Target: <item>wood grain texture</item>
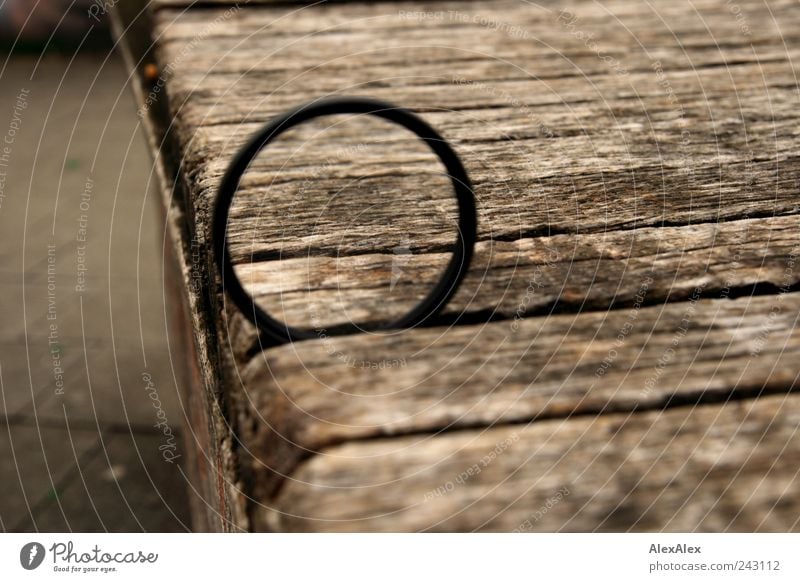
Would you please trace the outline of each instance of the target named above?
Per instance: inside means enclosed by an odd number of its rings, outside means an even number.
[[[800,503],[794,493],[799,485],[800,403],[797,396],[780,395],[748,401],[635,414],[611,414],[445,434],[432,438],[420,436],[343,444],[309,460],[292,476],[273,503],[258,508],[257,528],[286,531],[654,531],[797,531],[800,527]]]
[[[210,317],[219,322],[219,358],[225,365],[226,419],[236,431],[237,473],[252,499],[247,508],[250,528],[282,530],[508,530],[521,526],[565,485],[571,492],[528,529],[796,529],[797,507],[784,492],[794,485],[796,403],[777,394],[794,390],[797,382],[796,273],[798,194],[797,34],[800,10],[789,0],[741,0],[739,19],[723,0],[649,4],[623,0],[536,5],[519,2],[346,2],[307,7],[288,2],[185,9],[180,0],[158,0],[154,14],[155,52],[167,87],[172,139],[185,183],[193,253],[208,257],[208,224],[216,187],[232,155],[266,120],[292,106],[331,94],[356,94],[385,99],[419,112],[453,144],[473,178],[479,211],[479,240],[475,263],[448,314],[464,313],[471,324],[303,342],[261,352],[254,332],[211,280]],[[332,117],[289,132],[254,161],[236,196],[227,233],[235,263],[270,311],[296,323],[326,328],[346,321],[381,322],[409,307],[446,258],[455,212],[445,178],[425,145],[376,120]],[[512,434],[520,438],[467,485],[424,502],[418,500],[455,477]]]
[[[667,305],[496,322],[480,326],[420,329],[393,334],[319,339],[269,350],[240,370],[241,386],[237,407],[250,422],[242,422],[241,433],[260,499],[267,498],[279,482],[275,476],[287,475],[301,458],[336,443],[417,433],[441,436],[450,430],[580,414],[638,410],[690,402],[709,402],[793,390],[798,382],[797,352],[800,338],[796,323],[800,307],[800,293],[735,299],[701,300],[694,292],[689,301]]]
[[[776,23],[798,18],[790,3],[771,3],[772,14],[755,9],[760,3],[744,3],[750,34],[743,36],[737,19],[718,14],[719,2],[652,8],[615,2],[603,8],[580,2],[569,6],[579,18],[576,30],[567,29],[556,11],[509,1],[484,5],[459,2],[433,6],[444,17],[407,17],[421,9],[415,3],[335,4],[299,10],[285,6],[156,13],[160,59],[170,69],[171,106],[192,180],[199,221],[207,221],[210,199],[232,152],[265,120],[291,106],[329,93],[358,93],[388,99],[420,111],[454,143],[475,181],[483,255],[504,240],[524,249],[540,244],[531,237],[574,235],[558,242],[588,241],[596,233],[598,248],[617,230],[690,225],[686,231],[670,230],[670,236],[689,241],[697,234],[697,224],[794,213],[798,209],[797,186],[794,45],[775,33]],[[389,254],[406,246],[413,254],[446,252],[452,241],[453,204],[445,181],[431,182],[437,167],[431,153],[400,130],[364,120],[345,122],[336,118],[291,132],[258,158],[244,180],[232,211],[228,234],[234,258],[261,284],[276,271],[275,260],[314,256],[312,278],[316,280],[346,266],[345,278],[382,274],[390,263],[361,258],[336,262],[333,257]],[[375,310],[383,289],[369,276],[330,320],[322,311],[323,326],[353,319],[365,322],[404,311],[421,293],[419,285],[399,285],[386,314]],[[480,311],[504,302],[492,293],[527,285],[490,271],[483,299],[469,303],[477,287],[463,291],[457,308]],[[580,33],[590,35],[626,67],[620,75],[588,48]],[[598,304],[613,302],[615,286],[592,285]],[[280,306],[293,323],[302,300],[290,294]],[[338,290],[319,289],[317,305],[329,301]],[[438,257],[425,256],[426,281]],[[485,265],[477,263],[471,281],[483,279]],[[674,280],[674,271],[666,268],[662,288]],[[634,240],[647,239],[651,231],[643,230]],[[590,265],[579,284],[593,273]]]
[[[647,303],[687,299],[699,284],[704,296],[748,292],[752,286],[792,287],[800,281],[800,271],[793,267],[800,249],[800,220],[795,216],[701,224],[690,227],[645,228],[588,235],[565,235],[478,243],[472,269],[452,302],[446,306],[444,314],[479,312],[496,317],[519,317],[554,310],[606,309],[634,304],[640,294]],[[451,257],[448,253],[414,253],[402,246],[400,252],[339,257],[313,257],[244,264],[236,267],[241,281],[267,311],[293,325],[317,329],[353,322],[375,323],[392,321],[422,299]]]

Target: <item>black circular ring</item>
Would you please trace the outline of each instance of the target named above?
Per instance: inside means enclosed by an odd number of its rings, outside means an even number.
[[[260,308],[253,299],[243,288],[234,270],[227,244],[226,232],[229,211],[241,178],[252,161],[264,147],[288,129],[316,117],[338,114],[364,114],[373,115],[398,124],[415,133],[442,161],[451,179],[459,207],[458,233],[451,260],[434,288],[417,306],[397,321],[382,327],[386,329],[404,329],[418,325],[439,312],[453,296],[467,271],[472,258],[477,228],[476,210],[472,186],[466,171],[458,156],[440,134],[419,117],[407,110],[375,99],[354,97],[337,97],[313,101],[272,119],[236,154],[226,171],[219,187],[215,205],[212,228],[214,257],[224,288],[245,317],[257,326],[270,342],[277,343],[315,338],[319,335],[312,331],[292,327],[273,318]]]

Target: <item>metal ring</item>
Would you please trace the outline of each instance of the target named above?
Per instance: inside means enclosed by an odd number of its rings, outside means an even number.
[[[245,317],[257,326],[268,341],[277,344],[292,341],[317,338],[316,332],[293,327],[268,315],[243,288],[234,270],[227,244],[226,230],[229,211],[241,178],[252,161],[264,147],[290,128],[317,117],[338,114],[365,114],[377,116],[400,125],[416,134],[440,159],[449,174],[459,207],[458,233],[451,260],[434,288],[417,306],[395,322],[382,326],[381,329],[403,329],[416,326],[437,314],[453,296],[467,271],[472,258],[477,228],[476,210],[472,186],[466,171],[457,155],[445,140],[435,130],[419,117],[405,109],[375,99],[352,97],[338,97],[314,101],[303,105],[268,122],[234,157],[225,173],[218,190],[213,217],[213,243],[214,257],[224,288]],[[348,330],[339,333],[353,333]]]

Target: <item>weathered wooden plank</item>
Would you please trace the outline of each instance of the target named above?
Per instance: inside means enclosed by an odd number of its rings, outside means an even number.
[[[629,50],[643,39],[625,36],[619,50],[626,50],[629,75],[609,75],[605,63],[586,51],[580,40],[525,6],[514,3],[498,6],[493,13],[531,28],[539,42],[453,19],[422,19],[425,27],[413,26],[385,6],[335,6],[298,14],[264,30],[287,7],[234,13],[204,41],[204,50],[186,63],[182,51],[195,40],[200,19],[212,23],[227,12],[162,13],[162,59],[181,68],[171,81],[179,121],[190,130],[185,153],[196,172],[200,217],[232,150],[265,118],[307,96],[338,90],[344,71],[353,84],[381,98],[403,94],[463,149],[478,190],[482,239],[513,238],[533,233],[598,232],[643,225],[678,224],[793,212],[797,209],[793,130],[794,120],[793,72],[786,48],[774,42],[774,31],[766,17],[752,24],[761,35],[758,52],[734,34],[734,19],[715,19],[713,31],[730,33],[733,40],[721,47],[699,40],[710,35],[695,19],[686,19],[687,6],[669,13],[683,28],[660,27],[653,12],[637,10],[627,16],[643,19],[659,55]],[[229,234],[235,260],[287,257],[382,252],[407,246],[413,253],[445,250],[453,235],[446,222],[453,216],[446,185],[430,189],[431,156],[400,133],[362,123],[325,128],[324,139],[310,139],[320,126],[301,129],[258,162],[247,178],[233,210]],[[326,326],[349,319],[370,321],[385,296],[369,277],[364,288],[348,294],[346,312],[329,302],[340,297],[339,289],[319,291],[318,300],[302,294]],[[488,301],[467,303],[466,308],[481,310],[493,303],[516,311],[514,293],[490,296],[507,288],[502,285],[484,289]],[[419,297],[420,286],[399,285],[385,317],[404,310]],[[523,70],[492,58],[477,59],[471,52],[477,34],[495,55],[516,56]],[[411,60],[419,49],[420,75],[397,77],[398,59]],[[564,73],[565,63],[552,47],[561,48],[591,80]],[[398,51],[392,47],[418,44],[433,28],[440,32],[436,46]],[[595,12],[582,21],[590,30],[614,24],[611,16]],[[289,295],[282,305],[290,322],[303,307],[301,298]],[[614,302],[613,286],[593,285],[600,304]],[[693,47],[690,55],[668,48],[674,33]],[[259,282],[275,272],[274,264],[249,269]],[[348,49],[348,44],[384,47],[366,57]],[[331,272],[348,262],[314,262],[315,270]],[[412,214],[399,209],[401,199],[408,206],[422,205],[427,211]],[[378,190],[386,203],[363,206]],[[304,35],[332,25],[337,34]],[[454,57],[464,81],[453,84]],[[785,4],[775,5],[776,14],[791,14]],[[675,236],[689,240],[695,233],[693,228]],[[317,65],[325,56],[333,58],[333,66]],[[380,135],[376,144],[357,136]],[[772,104],[767,118],[762,104],[766,98]],[[388,37],[381,26],[389,26],[398,34]],[[683,130],[700,139],[683,141]],[[264,94],[265,81],[277,89]],[[652,69],[656,60],[667,74]],[[364,257],[350,261],[364,266]],[[424,257],[433,266],[437,257]]]
[[[800,307],[800,294],[792,293],[735,299],[696,300],[700,287],[686,303],[495,322],[484,325],[421,329],[389,334],[324,338],[267,350],[239,371],[241,386],[235,396],[241,416],[241,437],[246,446],[257,498],[266,499],[276,485],[275,475],[286,475],[303,456],[343,441],[422,433],[432,435],[459,428],[526,422],[537,418],[652,408],[672,403],[709,401],[794,389],[800,369],[796,355],[800,342],[796,323]]]
[[[186,126],[186,157],[198,168],[198,204],[211,195],[229,155],[263,120],[306,99],[341,90],[343,74],[359,92],[391,99],[421,111],[459,147],[477,186],[483,238],[520,235],[527,232],[600,231],[637,225],[678,224],[795,211],[796,174],[786,157],[794,156],[795,78],[787,48],[776,42],[769,18],[761,14],[764,36],[755,52],[748,39],[734,35],[735,20],[718,18],[713,23],[732,39],[722,49],[686,12],[678,23],[705,37],[705,46],[695,39],[690,53],[668,47],[682,30],[659,25],[653,14],[647,39],[626,35],[626,43],[655,43],[658,53],[622,47],[626,61],[637,60],[626,75],[608,75],[608,65],[587,51],[582,41],[525,5],[507,14],[497,7],[494,17],[526,14],[536,35],[548,35],[542,45],[478,26],[474,34],[465,34],[456,21],[436,20],[424,30],[393,12],[397,36],[363,24],[351,50],[345,43],[352,30],[337,35],[269,34],[214,36],[206,41],[206,49],[189,63],[180,58],[191,37],[167,16],[162,14],[162,60],[181,69],[170,84],[178,117]],[[231,236],[234,253],[282,254],[362,252],[367,239],[376,251],[397,246],[411,229],[432,247],[442,249],[452,236],[438,224],[416,224],[396,209],[394,193],[421,196],[432,158],[391,146],[403,138],[384,128],[379,142],[331,167],[322,163],[347,145],[362,145],[370,126],[349,132],[328,132],[286,165],[284,155],[307,137],[307,131],[255,164],[234,210]],[[326,14],[380,14],[380,8],[355,5],[310,9],[285,22],[302,21],[318,30]],[[232,15],[231,20],[275,19],[287,7]],[[366,213],[359,212],[376,187],[386,192],[387,203]],[[393,171],[379,180],[354,180],[380,165]],[[434,25],[438,26],[436,47],[417,46]],[[422,62],[420,74],[403,74],[401,62]],[[359,216],[358,228],[341,222],[341,215]],[[267,199],[273,212],[260,214],[256,209]],[[488,57],[477,58],[474,47],[483,43]],[[610,23],[586,22],[587,33]],[[366,55],[354,46],[376,47]],[[308,174],[314,167],[323,167],[322,175]],[[336,212],[319,213],[333,202]],[[508,50],[507,59],[494,56]],[[331,192],[344,193],[332,201]]]
[[[775,180],[775,159],[791,151],[795,115],[793,86],[797,85],[788,50],[774,35],[774,23],[764,10],[752,15],[752,27],[764,29],[760,38],[736,36],[736,20],[718,15],[710,25],[714,34],[724,34],[727,41],[721,48],[685,4],[667,27],[651,12],[649,20],[633,22],[647,37],[625,34],[613,40],[632,72],[625,75],[609,74],[608,65],[586,49],[585,43],[554,21],[554,14],[518,4],[510,13],[507,3],[485,13],[510,20],[526,14],[534,36],[545,35],[543,44],[478,25],[466,32],[455,21],[433,19],[425,28],[389,9],[398,34],[388,35],[371,21],[371,15],[386,13],[387,7],[356,4],[312,8],[282,19],[274,26],[290,30],[285,36],[275,36],[272,30],[236,33],[235,22],[270,21],[290,12],[289,8],[239,10],[204,39],[204,50],[187,58],[184,51],[196,41],[199,22],[171,12],[160,13],[161,60],[175,72],[170,81],[173,109],[185,130],[187,159],[198,165],[198,201],[211,193],[231,151],[256,128],[252,124],[307,99],[342,90],[343,74],[356,92],[388,98],[415,109],[445,109],[444,113],[430,112],[429,119],[462,148],[483,202],[491,206],[494,195],[507,207],[509,190],[517,195],[514,212],[551,200],[551,212],[525,216],[483,216],[486,230],[511,232],[566,221],[560,228],[575,228],[574,208],[599,214],[576,222],[585,228],[611,228],[636,221],[629,204],[614,208],[614,202],[634,195],[641,183],[639,221],[714,219],[706,205],[726,216],[735,215],[719,202],[726,193],[750,196],[740,187],[759,177],[759,190],[772,185],[780,192],[769,201],[780,204],[782,184],[794,186],[794,174]],[[293,21],[320,31],[327,15],[364,20],[351,48],[346,43],[353,31],[308,36],[306,29],[290,34]],[[705,40],[690,42],[691,52],[681,50],[674,40],[687,27]],[[326,195],[307,187],[300,202],[318,210]],[[674,196],[698,211],[698,216],[671,216]],[[615,21],[608,15],[604,21],[585,21],[585,33],[600,33]],[[301,172],[329,153],[324,144],[316,144]],[[401,153],[383,148],[378,152],[396,168],[406,161]],[[746,161],[766,166],[745,180],[742,169]],[[250,182],[264,186],[276,176],[259,176],[257,164]],[[671,177],[674,168],[698,168],[692,176]],[[797,18],[787,5],[777,4],[777,16]],[[436,47],[415,47],[436,32]],[[203,11],[206,25],[225,12]],[[563,177],[549,189],[537,180]],[[416,183],[403,180],[398,187],[413,192]],[[794,206],[761,207],[762,211],[786,211]],[[285,180],[296,180],[290,168],[280,168]],[[298,232],[307,233],[309,224],[297,221]],[[507,50],[510,63],[493,58]],[[689,144],[680,139],[683,130],[689,130]],[[670,205],[661,213],[665,191]],[[555,136],[544,140],[542,126]],[[488,55],[478,59],[476,45]],[[363,153],[354,160],[357,174]],[[652,67],[661,62],[663,76]],[[573,185],[582,194],[569,196]],[[373,47],[366,54],[355,47]],[[414,61],[414,71],[402,68]],[[608,204],[586,204],[606,199]]]
[[[406,17],[396,4],[319,6],[298,12],[287,6],[241,10],[159,11],[160,60],[170,67],[171,102],[194,183],[198,217],[208,217],[208,202],[231,153],[266,118],[302,100],[341,89],[343,76],[363,93],[398,100],[419,109],[457,145],[475,181],[479,201],[481,252],[508,244],[497,241],[542,234],[577,233],[578,237],[551,240],[569,244],[587,233],[602,233],[594,245],[606,246],[610,230],[667,224],[679,225],[797,212],[795,80],[791,48],[776,38],[773,18],[797,19],[791,4],[775,2],[770,13],[748,11],[749,35],[742,35],[736,19],[713,15],[714,2],[698,6],[704,25],[687,3],[655,11],[623,2],[605,10],[581,1],[570,8],[580,15],[581,30],[601,40],[625,23],[639,34],[620,34],[609,49],[625,56],[626,74],[609,74],[608,66],[552,11],[512,2],[486,8],[473,3],[441,4],[444,17]],[[265,259],[379,253],[407,247],[411,253],[442,253],[452,240],[453,204],[445,181],[430,178],[436,168],[424,147],[380,122],[332,120],[297,129],[258,159],[245,179],[233,209],[229,233],[234,260],[244,263]],[[384,277],[392,262],[362,255],[345,261],[312,261],[316,281],[345,266],[371,267],[362,287],[341,295],[339,287],[316,290],[315,296],[294,292],[288,275],[280,308],[291,323],[313,308],[321,325],[391,316],[407,309],[425,287],[397,284],[388,307],[379,317],[374,307],[387,297],[372,275]],[[526,277],[509,280],[477,265],[469,277],[488,286],[465,288],[452,309],[516,311]],[[613,284],[592,284],[589,304],[623,303],[639,285]],[[567,283],[565,300],[584,300],[571,287],[586,287],[591,268],[567,281],[561,264],[552,281]],[[691,281],[671,293],[666,288],[677,273],[667,266],[655,287],[672,299],[684,297]],[[251,279],[264,284],[279,266],[268,262],[263,266],[245,266]],[[668,231],[675,239],[690,241],[698,229]],[[203,50],[186,59],[186,48],[195,46],[203,24]],[[427,255],[410,264],[427,263],[425,280],[439,257]],[[512,22],[522,28],[514,32],[480,23]],[[742,284],[760,283],[763,268],[741,278]],[[281,262],[281,275],[305,264]],[[765,269],[780,269],[780,248],[776,262],[765,258]],[[557,290],[536,297],[552,303]],[[726,37],[724,45],[713,41],[715,33]],[[719,276],[709,289],[725,287]],[[514,243],[522,249],[537,242]],[[413,72],[402,67],[415,61]]]
[[[275,501],[258,506],[255,515],[258,528],[285,531],[710,531],[797,531],[800,527],[800,501],[794,493],[799,485],[800,403],[796,394],[709,406],[687,407],[631,415],[619,414],[546,421],[524,425],[454,432],[435,437],[419,436],[350,443],[334,447],[307,461],[289,479]]]
[[[704,295],[750,292],[750,286],[769,284],[775,288],[790,287],[800,282],[800,272],[793,267],[800,249],[800,222],[797,215],[680,227],[649,228],[584,235],[566,235],[478,243],[472,269],[445,313],[452,315],[473,311],[504,317],[523,316],[552,309],[602,309],[633,304],[643,291],[647,303],[684,299],[700,284]],[[267,311],[296,326],[320,329],[354,321],[366,324],[392,321],[422,298],[449,260],[449,253],[415,253],[403,246],[394,253],[282,260],[238,265],[236,269],[244,285]]]
[[[661,150],[663,159],[652,158],[635,167],[614,168],[616,160],[629,159],[630,151],[591,152],[598,144],[587,137],[566,138],[552,150],[537,140],[487,143],[481,146],[459,146],[474,180],[478,204],[479,240],[522,238],[526,236],[566,233],[588,233],[647,226],[678,225],[793,213],[797,210],[797,185],[800,178],[792,151],[794,138],[787,137],[785,142],[771,144],[776,155],[743,153],[744,157],[721,159],[717,154],[703,155],[700,151],[681,152],[678,146],[652,142],[639,145],[651,152]],[[399,145],[380,143],[381,157],[368,157],[363,149],[358,154],[360,162],[342,161],[333,169],[320,157],[299,155],[304,164],[297,170],[282,164],[283,181],[277,182],[277,173],[251,171],[235,202],[229,224],[230,248],[236,263],[265,258],[386,252],[409,243],[418,251],[444,251],[454,240],[453,229],[448,227],[454,215],[452,196],[430,154],[415,152],[414,160],[399,153],[412,148],[407,139]],[[565,152],[570,149],[591,167],[565,166]],[[770,144],[753,137],[753,151],[769,152]],[[687,174],[675,158],[687,155],[694,160]],[[532,160],[538,165],[559,164],[540,172],[531,169]],[[343,142],[348,148],[360,143],[354,135]],[[319,156],[334,153],[320,147]],[[608,156],[605,170],[601,168],[603,155]],[[322,168],[323,176],[315,176],[316,168]]]
[[[318,2],[303,0],[210,0],[150,0],[147,5],[154,10],[167,10],[190,6],[202,9],[194,11],[200,13],[204,10],[226,9],[233,5],[242,8],[273,7],[290,7],[294,16],[310,8],[326,8],[318,13],[318,22],[326,27],[344,23],[354,27],[365,25],[352,17],[354,3],[359,13],[383,14],[398,11],[410,13],[419,23],[420,27],[437,26],[433,21],[446,19],[463,26],[480,25],[480,22],[467,22],[457,14],[463,10],[479,11],[488,8],[473,0],[441,0],[424,4],[407,0],[384,0],[380,2],[364,3],[353,0],[331,0]],[[688,1],[657,5],[637,3],[626,0],[605,0],[601,5],[583,0],[567,0],[558,3],[522,4],[513,0],[495,0],[492,5],[503,8],[507,17],[504,21],[514,25],[526,20],[526,14],[535,15],[538,11],[557,12],[563,9],[574,11],[580,10],[585,17],[598,19],[631,18],[642,19],[658,15],[668,20],[686,13]],[[693,0],[691,4],[692,13],[716,24],[715,17],[720,17],[718,0]],[[765,4],[758,0],[744,0],[736,3],[743,14],[738,23],[733,13],[738,32],[742,33],[741,19],[746,19],[750,25],[750,15],[764,8]],[[291,29],[307,28],[314,31],[306,21],[286,19],[280,22],[282,26]],[[237,27],[248,27],[247,22],[236,21],[230,23],[238,32],[259,30],[261,25],[243,29]],[[791,4],[791,0],[770,0],[768,5],[772,11]],[[201,13],[197,21],[205,20]],[[372,22],[374,26],[387,24]],[[749,33],[753,32],[753,26],[749,26]],[[254,18],[253,23],[261,22]]]
[[[247,514],[261,529],[513,529],[556,494],[562,478],[577,487],[537,529],[795,528],[796,509],[779,488],[793,485],[792,453],[777,446],[792,441],[798,415],[776,406],[782,396],[718,408],[714,402],[793,390],[797,383],[796,278],[797,151],[796,6],[788,1],[740,1],[745,20],[737,19],[722,0],[664,4],[574,1],[559,7],[511,3],[436,2],[423,7],[444,16],[413,16],[420,3],[341,3],[303,8],[288,3],[185,11],[165,7],[155,11],[158,62],[167,82],[175,140],[185,181],[193,258],[208,256],[207,224],[218,181],[233,152],[266,119],[290,106],[330,93],[355,93],[388,99],[423,113],[456,146],[475,181],[481,227],[477,261],[449,312],[497,312],[506,321],[303,342],[261,352],[254,348],[253,330],[213,287],[209,316],[227,324],[219,329],[220,357],[226,368],[225,413],[236,433],[236,473],[253,499]],[[453,204],[429,152],[401,132],[367,120],[330,119],[297,129],[255,161],[236,199],[229,231],[234,258],[276,315],[325,326],[352,319],[375,322],[405,308],[452,241]],[[514,433],[520,438],[460,493],[417,502]],[[721,448],[744,406],[756,418],[729,450]],[[614,311],[529,318],[554,306],[571,310],[628,306]],[[737,296],[751,290],[775,295],[698,301],[698,295]],[[693,402],[703,406],[660,413],[644,410]],[[391,284],[399,254],[406,278]],[[718,414],[721,430],[703,436]],[[650,470],[662,444],[664,463]],[[777,457],[781,464],[772,472],[764,460]],[[680,464],[697,441],[687,469]],[[643,439],[629,459],[625,449]]]

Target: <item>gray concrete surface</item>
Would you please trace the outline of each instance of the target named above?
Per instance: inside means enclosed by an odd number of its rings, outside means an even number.
[[[123,68],[117,58],[87,54],[72,59],[56,55],[0,58],[0,328],[0,531],[184,531],[189,528],[187,483],[181,465],[184,444],[180,432],[185,417],[178,401],[176,379],[180,354],[171,354],[162,280],[162,235],[154,178]]]

